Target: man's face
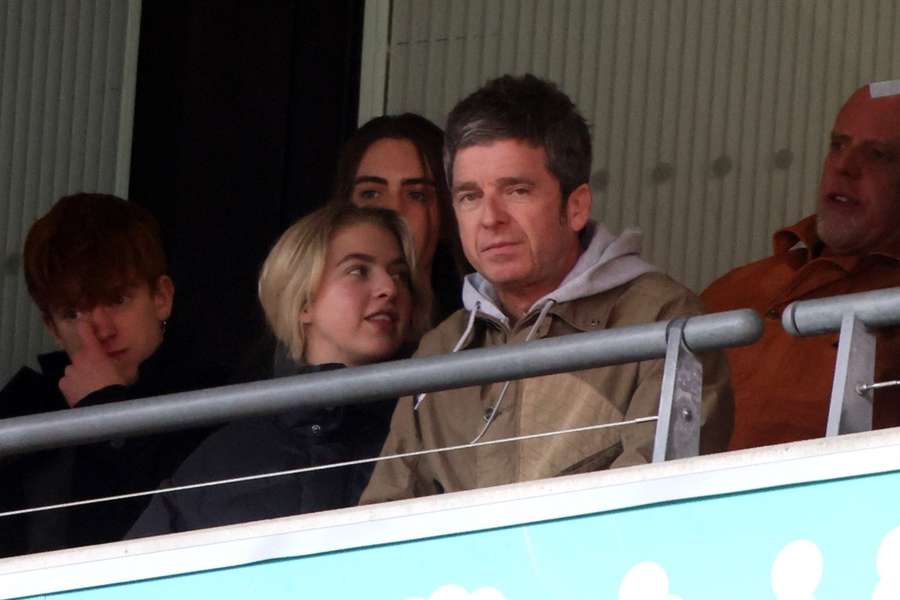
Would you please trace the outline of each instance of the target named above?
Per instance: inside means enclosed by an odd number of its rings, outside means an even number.
[[[465,254],[477,271],[494,285],[506,309],[515,311],[509,301],[525,311],[536,300],[555,289],[574,265],[580,253],[578,234],[588,220],[590,209],[590,190],[585,184],[572,193],[564,211],[559,181],[547,170],[547,157],[543,148],[511,139],[463,148],[457,152],[453,165],[453,203],[459,225],[460,237]]]
[[[900,96],[871,99],[867,87],[854,93],[837,116],[831,137],[830,147],[823,166],[817,208],[817,232],[830,251],[836,254],[863,254],[895,241],[900,235]]]
[[[161,323],[168,318],[171,312],[174,290],[172,282],[167,276],[162,276],[153,290],[146,282],[124,288],[120,296],[115,302],[88,307],[62,307],[52,310],[46,324],[51,334],[70,357],[81,350],[83,343],[74,324],[81,319],[90,323],[94,334],[102,349],[113,362],[122,378],[130,384],[136,381],[140,364],[154,353],[162,341]]]

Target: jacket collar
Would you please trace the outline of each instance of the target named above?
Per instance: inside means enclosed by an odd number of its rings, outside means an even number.
[[[532,315],[540,313],[548,303],[559,305],[598,294],[616,288],[642,275],[658,269],[640,258],[641,244],[641,233],[635,229],[627,229],[618,236],[611,234],[602,224],[590,221],[581,234],[583,251],[576,263],[557,289],[536,301],[520,322],[526,322]],[[463,303],[466,310],[471,311],[478,307],[479,316],[484,315],[508,327],[509,320],[501,308],[497,294],[492,284],[477,272],[466,276],[463,286]]]
[[[826,244],[818,237],[816,230],[816,215],[810,215],[792,226],[777,231],[773,236],[773,249],[775,255],[784,255],[794,250],[799,250],[789,262],[794,269],[798,269],[813,260],[820,259],[829,261],[841,267],[846,271],[851,271],[864,259],[870,256],[881,256],[900,262],[900,241],[863,255],[822,256]]]

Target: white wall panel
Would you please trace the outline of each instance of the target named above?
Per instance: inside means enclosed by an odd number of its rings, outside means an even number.
[[[32,361],[35,354],[53,347],[27,294],[22,271],[22,248],[28,228],[62,195],[78,191],[92,191],[127,195],[140,0],[1,0],[0,5],[0,223],[2,271],[0,278],[0,385],[23,363]]]
[[[615,229],[634,224],[645,230],[644,255],[697,291],[732,267],[768,254],[772,232],[812,212],[828,132],[841,102],[864,81],[900,78],[900,1],[885,0],[369,0],[390,7],[388,66],[385,79],[363,76],[363,89],[379,89],[386,95],[385,112],[418,111],[442,125],[454,103],[493,76],[530,72],[555,81],[574,99],[591,124],[594,141],[593,187],[595,191],[594,215]]]

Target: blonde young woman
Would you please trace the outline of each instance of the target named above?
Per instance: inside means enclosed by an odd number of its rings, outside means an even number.
[[[268,323],[281,345],[289,350],[291,366],[276,366],[267,374],[281,376],[333,368],[358,366],[391,359],[421,331],[414,319],[416,305],[428,305],[427,293],[413,281],[414,261],[411,240],[400,217],[392,211],[348,205],[326,207],[297,222],[283,234],[266,259],[259,281],[259,295]],[[386,435],[394,401],[332,409],[300,409],[281,415],[234,422],[215,433],[194,452],[163,487],[209,481],[377,456]],[[372,468],[349,467],[157,495],[129,534],[130,538],[343,507],[356,504]]]

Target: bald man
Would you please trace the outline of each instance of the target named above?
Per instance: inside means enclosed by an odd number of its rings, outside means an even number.
[[[900,286],[900,80],[867,85],[854,92],[836,117],[821,177],[816,214],[774,234],[774,255],[734,270],[712,283],[701,296],[709,312],[749,307],[765,316],[764,336],[757,344],[728,351],[736,404],[735,427],[729,448],[739,449],[824,436],[837,348],[837,334],[800,338],[791,337],[781,327],[781,312],[794,301]],[[900,379],[900,337],[894,329],[878,332],[875,381]],[[874,392],[874,419],[876,428],[900,425],[900,394],[897,387]]]

